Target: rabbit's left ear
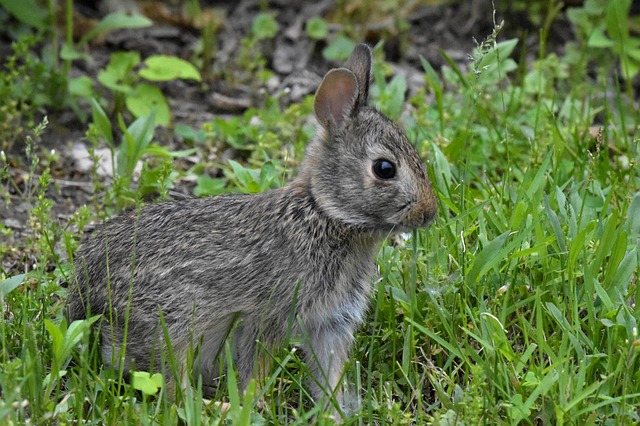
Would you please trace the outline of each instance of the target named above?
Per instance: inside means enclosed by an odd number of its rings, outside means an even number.
[[[358,82],[353,72],[344,68],[332,69],[327,73],[316,93],[314,103],[314,109],[317,119],[324,128],[330,130],[337,130],[342,128],[346,119],[353,115],[358,97],[359,92],[358,87]]]
[[[358,107],[363,107],[367,105],[368,101],[368,96],[371,76],[372,62],[372,53],[370,48],[366,44],[362,43],[354,48],[346,64],[346,68],[350,69],[356,77],[358,85],[359,94],[357,100]]]

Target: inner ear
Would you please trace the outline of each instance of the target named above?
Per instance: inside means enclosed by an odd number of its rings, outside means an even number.
[[[352,52],[346,64],[346,68],[350,69],[353,72],[357,79],[359,91],[359,96],[357,100],[358,106],[362,107],[367,105],[371,74],[372,62],[372,56],[371,49],[365,44],[363,43],[356,46]]]
[[[314,109],[317,119],[324,128],[340,128],[343,126],[345,119],[353,115],[355,109],[359,91],[357,78],[352,71],[344,68],[330,70],[324,78],[316,93],[314,103]]]

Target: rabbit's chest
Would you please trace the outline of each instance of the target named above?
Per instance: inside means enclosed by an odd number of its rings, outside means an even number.
[[[323,328],[327,327],[331,328],[335,327],[353,329],[362,322],[368,306],[372,287],[371,282],[376,267],[372,259],[343,259],[342,267],[330,274],[318,276],[314,291],[310,292],[308,299],[303,301],[299,312],[307,324],[317,327]]]

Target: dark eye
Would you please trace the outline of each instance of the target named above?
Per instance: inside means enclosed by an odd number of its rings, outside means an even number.
[[[372,168],[374,173],[378,178],[383,179],[390,179],[395,177],[396,172],[396,168],[394,164],[390,161],[385,159],[378,159],[373,162]]]

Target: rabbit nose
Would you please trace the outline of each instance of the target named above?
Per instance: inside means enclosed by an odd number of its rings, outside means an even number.
[[[410,211],[407,212],[401,222],[403,225],[411,228],[419,228],[428,226],[433,220],[437,212],[437,204],[435,201],[435,196],[433,194],[421,198],[418,202],[414,204]]]
[[[426,225],[430,224],[434,219],[436,215],[437,211],[437,207],[434,207],[433,209],[423,212],[423,224]]]
[[[416,226],[421,227],[425,227],[429,225],[434,219],[437,212],[437,207],[433,204],[428,203],[420,208],[414,218]]]
[[[419,222],[419,226],[426,226],[430,224],[434,219],[438,209],[437,202],[434,191],[430,185],[426,188],[425,188],[418,204],[414,210],[419,213],[416,218]]]

